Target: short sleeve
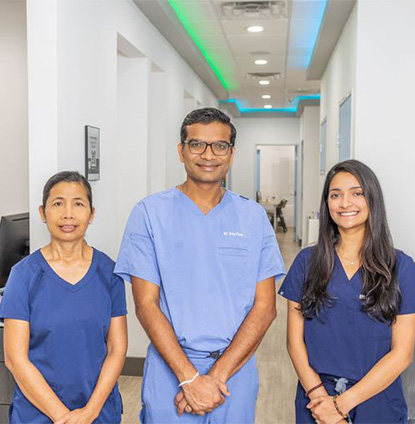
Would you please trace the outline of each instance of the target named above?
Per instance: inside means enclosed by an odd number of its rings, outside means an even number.
[[[0,304],[0,319],[2,322],[5,318],[16,319],[26,321],[30,320],[29,289],[28,278],[25,272],[22,272],[20,268],[13,267],[8,279],[3,297]]]
[[[265,209],[262,212],[262,226],[263,230],[259,266],[257,282],[259,282],[274,276],[277,281],[280,278],[285,275],[285,266],[279,248],[274,231],[266,214]]]
[[[131,275],[153,283],[160,286],[160,276],[157,259],[155,251],[154,241],[148,214],[143,201],[135,206],[130,215],[124,234],[114,272],[126,281],[131,282]]]
[[[288,272],[278,293],[282,296],[287,299],[295,302],[300,303],[302,297],[303,289],[306,278],[306,255],[304,251],[301,251],[297,256],[294,261]]]
[[[113,274],[112,279],[111,296],[112,304],[111,313],[111,317],[123,316],[127,314],[126,301],[125,284],[123,280],[117,275]]]
[[[398,279],[402,296],[402,300],[398,314],[400,315],[409,314],[415,313],[415,265],[414,260],[410,257],[400,252],[398,259]]]

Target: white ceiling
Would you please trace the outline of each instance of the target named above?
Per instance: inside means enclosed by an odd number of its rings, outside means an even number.
[[[227,0],[173,0],[182,9],[187,20],[186,27],[191,29],[211,59],[217,66],[224,79],[231,86],[227,91],[218,79],[172,8],[168,0],[134,0],[137,5],[151,21],[218,96],[222,100],[237,99],[243,107],[262,109],[266,103],[275,108],[291,108],[297,95],[314,94],[319,92],[319,81],[307,80],[307,72],[326,0],[272,0],[268,1],[282,7],[281,16],[272,17],[249,13],[238,19],[224,16],[223,6],[234,2]],[[267,86],[261,86],[258,79],[247,78],[248,73],[280,73],[280,79],[267,78],[271,83]],[[247,28],[253,25],[260,25],[265,29],[259,33],[248,33]],[[258,3],[254,0],[237,0],[240,9],[249,4]],[[268,59],[267,65],[254,65],[254,59]],[[261,99],[262,94],[271,94],[271,100]],[[339,3],[345,0],[331,0]]]

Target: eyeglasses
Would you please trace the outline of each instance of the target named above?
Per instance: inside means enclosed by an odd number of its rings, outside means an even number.
[[[233,144],[227,142],[221,141],[210,143],[198,140],[187,140],[182,142],[185,144],[188,144],[191,153],[200,155],[204,153],[209,146],[213,154],[217,156],[223,156],[227,155],[229,151],[233,146]]]

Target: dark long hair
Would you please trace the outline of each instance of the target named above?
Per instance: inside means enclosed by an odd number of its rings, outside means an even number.
[[[307,319],[318,315],[324,304],[330,306],[335,299],[331,298],[327,291],[327,286],[333,272],[335,247],[339,240],[339,232],[337,226],[330,216],[328,205],[328,200],[330,185],[333,178],[339,172],[351,173],[360,182],[369,210],[369,215],[366,227],[364,240],[360,251],[361,269],[363,283],[362,294],[362,305],[366,313],[375,320],[394,322],[396,317],[401,299],[401,295],[396,273],[396,255],[387,222],[385,205],[381,188],[378,179],[371,169],[363,163],[356,160],[348,160],[335,165],[327,174],[321,199],[320,210],[320,225],[318,242],[312,253],[300,307],[302,313]]]

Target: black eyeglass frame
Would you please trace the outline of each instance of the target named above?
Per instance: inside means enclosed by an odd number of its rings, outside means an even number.
[[[201,155],[205,153],[208,147],[209,146],[210,146],[212,153],[216,156],[225,156],[231,151],[234,146],[234,143],[232,143],[225,141],[220,141],[209,143],[204,141],[198,140],[186,140],[181,142],[183,145],[188,144],[189,146],[189,150],[191,149],[190,147],[190,143],[193,142],[197,142],[205,145],[205,147],[202,152],[197,153],[191,152],[193,154]],[[219,154],[215,153],[212,146],[219,143],[222,143],[227,145],[228,147],[225,153],[223,154]]]

